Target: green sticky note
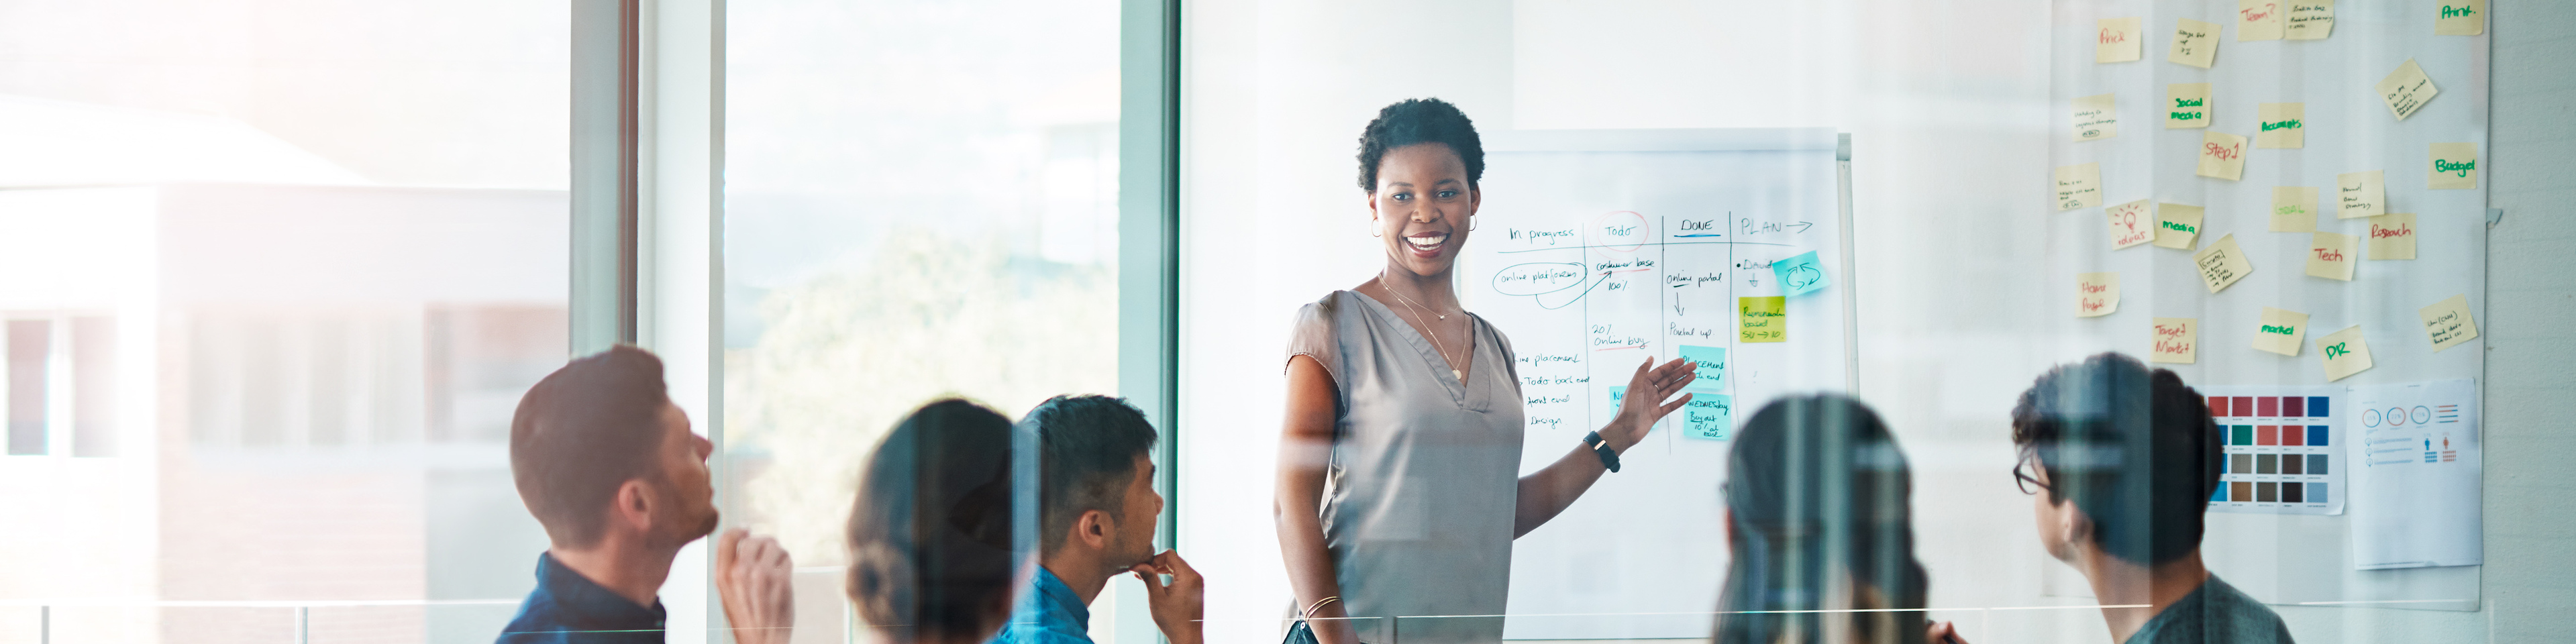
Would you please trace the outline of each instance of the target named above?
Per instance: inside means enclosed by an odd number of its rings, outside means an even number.
[[[1785,296],[1797,296],[1816,291],[1828,285],[1829,280],[1815,251],[1810,252],[1774,262],[1773,269]]]
[[[1739,341],[1747,343],[1784,342],[1786,326],[1785,297],[1779,296],[1764,297],[1739,297],[1739,306],[1741,318]]]
[[[1684,390],[1692,396],[1684,408],[1678,411],[1683,435],[1688,438],[1714,440],[1728,440],[1732,428],[1731,397],[1694,386]]]
[[[1709,347],[1682,345],[1679,351],[1681,358],[1694,366],[1697,379],[1689,386],[1694,389],[1703,387],[1716,390],[1722,390],[1726,364],[1726,349],[1718,347]]]

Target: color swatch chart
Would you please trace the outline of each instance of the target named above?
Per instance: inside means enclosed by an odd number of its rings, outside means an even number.
[[[2220,426],[2224,457],[2221,484],[2210,500],[2212,511],[2282,514],[2342,514],[2345,500],[2346,437],[2336,416],[2343,387],[2318,386],[2314,387],[2210,387],[2203,390],[2213,417]]]

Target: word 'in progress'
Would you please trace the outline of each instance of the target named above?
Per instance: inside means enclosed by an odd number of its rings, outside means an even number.
[[[2179,20],[2169,51],[2168,61],[2205,69],[2212,67],[2217,46],[2216,36],[2220,33],[2221,25],[2184,18]]]
[[[2152,319],[2151,352],[2151,361],[2158,363],[2176,363],[2187,364],[2196,362],[2196,318],[2160,318]]]
[[[2319,348],[2324,371],[2330,383],[2371,368],[2372,362],[2370,351],[2364,339],[2362,329],[2358,324],[2343,330],[2316,339],[2316,344]]]
[[[2118,133],[2115,102],[2115,94],[2108,93],[2092,96],[2080,97],[2074,100],[2072,114],[2074,140],[2080,142],[2115,137]]]
[[[2256,140],[2256,147],[2268,149],[2291,149],[2304,147],[2304,103],[2259,103],[2258,108],[2258,122],[2259,130]]]
[[[2113,246],[2115,250],[2147,243],[2153,240],[2156,235],[2150,210],[2152,201],[2143,199],[2113,206],[2106,209]]]
[[[2478,337],[2478,331],[2464,294],[2459,294],[2418,310],[2436,353]]]
[[[1810,251],[1790,258],[1774,262],[1772,266],[1784,296],[1793,297],[1813,292],[1829,285],[1829,280],[1815,251]]]
[[[2142,58],[2143,30],[2142,17],[2099,19],[2098,26],[2096,63],[2106,63],[2136,61]]]
[[[2077,273],[2077,317],[2099,317],[2116,312],[2120,302],[2120,282],[2118,272]]]
[[[2238,181],[2242,175],[2247,139],[2243,136],[2210,130],[2205,132],[2196,173],[2202,176]]]
[[[2343,219],[2380,216],[2385,213],[2385,187],[2382,170],[2339,174],[2337,187],[2339,202],[2337,217]]]
[[[2211,83],[2178,83],[2168,85],[2167,100],[2166,104],[2169,109],[2168,119],[2165,123],[2166,129],[2206,128],[2211,120]]]
[[[2411,57],[2376,85],[2374,89],[2384,100],[2394,116],[2401,121],[2415,113],[2438,93],[2438,89]]]
[[[2283,37],[2283,8],[2277,0],[2239,0],[2237,41],[2250,41],[2278,40]]]
[[[1755,343],[1784,342],[1787,323],[1786,298],[1781,296],[1739,297],[1740,325],[1739,342]]]
[[[2313,187],[2275,187],[2272,194],[2271,215],[2268,230],[2274,232],[2315,232],[2316,214],[2318,200],[2318,189]]]
[[[2475,144],[2471,142],[2430,143],[2429,148],[2428,189],[2473,189],[2477,187],[2477,168],[2478,154]]]
[[[2356,236],[2320,231],[2312,233],[2311,247],[2306,267],[2306,273],[2311,276],[2346,281],[2352,280],[2358,248],[2358,240]]]
[[[2329,37],[2334,23],[2334,0],[2290,1],[2284,31],[2284,38],[2290,40],[2320,40]]]
[[[2261,312],[2257,331],[2252,344],[2254,349],[2294,357],[2301,351],[2308,318],[2307,314],[2264,306]]]
[[[2369,260],[2412,260],[2416,258],[2416,215],[2412,213],[2392,213],[2366,219],[2368,225],[2366,254]]]
[[[2223,237],[2194,256],[2194,261],[2209,292],[2214,294],[2240,280],[2254,270],[2231,235]]]
[[[2486,4],[2485,0],[2445,0],[2438,4],[2435,35],[2479,35],[2483,33]]]
[[[1723,388],[1727,366],[1725,348],[1687,345],[1681,345],[1678,356],[1693,365],[1696,378],[1690,386],[1694,387]]]
[[[2060,211],[2080,209],[2100,205],[2100,172],[2098,163],[2086,163],[2077,165],[2057,167],[2054,172],[2054,197]]]
[[[2193,250],[2205,212],[2204,207],[2165,203],[2158,206],[2158,219],[2155,245],[2160,247],[2187,250]]]

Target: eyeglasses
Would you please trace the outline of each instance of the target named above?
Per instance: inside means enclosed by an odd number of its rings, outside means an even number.
[[[2027,458],[2016,463],[2012,471],[2017,486],[2021,492],[2027,495],[2036,495],[2042,490],[2049,490],[2050,486],[2042,482],[2026,471],[2031,461]]]

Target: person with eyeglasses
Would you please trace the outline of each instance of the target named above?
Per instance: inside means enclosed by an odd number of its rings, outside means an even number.
[[[2294,640],[2278,614],[2206,570],[2200,551],[2207,502],[2219,483],[2223,458],[2219,430],[2201,395],[2170,370],[2152,369],[2132,357],[2105,352],[2046,372],[2019,398],[2011,414],[2012,435],[2020,457],[2012,473],[2021,491],[2034,497],[2035,526],[2048,553],[2085,575],[2100,605],[2112,641],[2133,644],[2290,643]]]

